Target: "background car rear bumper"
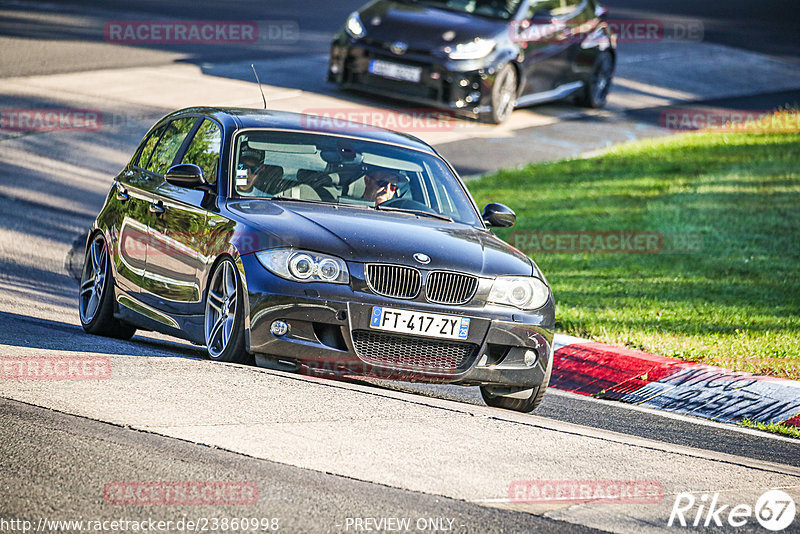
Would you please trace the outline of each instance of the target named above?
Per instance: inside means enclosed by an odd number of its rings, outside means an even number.
[[[272,275],[251,256],[241,259],[248,269],[249,321],[249,351],[295,362],[306,372],[363,375],[389,379],[473,385],[500,385],[512,387],[533,387],[541,382],[552,355],[553,327],[552,301],[542,310],[526,314],[510,308],[484,308],[447,306],[385,298],[374,294],[357,292],[345,285],[295,283]],[[419,336],[397,335],[369,328],[373,305],[466,317],[471,319],[469,335],[465,341],[443,340]],[[277,319],[289,324],[289,332],[282,336],[273,335],[269,328]],[[526,352],[529,359],[536,354],[531,366],[525,364]]]

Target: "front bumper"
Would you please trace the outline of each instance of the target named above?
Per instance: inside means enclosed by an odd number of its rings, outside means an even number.
[[[394,98],[409,100],[440,109],[445,109],[461,114],[474,116],[487,109],[490,104],[494,71],[486,65],[486,60],[470,61],[455,61],[418,51],[411,51],[401,56],[393,54],[383,47],[364,42],[340,39],[334,42],[331,49],[328,80],[346,87],[358,89]],[[395,80],[370,73],[369,68],[370,62],[375,59],[421,69],[421,80],[417,82]]]
[[[524,388],[539,386],[552,356],[554,309],[552,301],[539,311],[525,312],[504,307],[443,306],[425,302],[391,299],[343,285],[315,283],[302,284],[284,280],[266,271],[252,254],[241,258],[247,274],[250,315],[247,322],[250,351],[298,364],[300,368],[315,374],[321,372],[342,375],[362,375],[388,379],[470,385],[490,385]],[[370,328],[370,321],[374,305],[470,318],[469,334],[465,341],[445,340],[389,333]],[[272,335],[270,327],[278,319],[289,324],[289,332],[282,336]],[[354,287],[362,287],[363,271],[358,273],[358,264],[350,264]],[[531,357],[530,350],[536,355],[532,365],[525,365],[525,356]]]

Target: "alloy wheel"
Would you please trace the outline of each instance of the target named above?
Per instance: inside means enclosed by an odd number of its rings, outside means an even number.
[[[228,260],[223,260],[215,271],[208,289],[208,296],[206,300],[205,321],[205,338],[209,354],[213,358],[219,358],[228,346],[236,321],[239,288],[234,264]]]
[[[516,103],[516,98],[515,98],[517,87],[515,71],[510,67],[502,70],[498,80],[499,88],[497,95],[497,100],[494,104],[495,108],[495,114],[498,122],[504,122],[510,115],[513,111]]]
[[[92,242],[83,269],[80,288],[80,313],[83,324],[90,324],[97,315],[103,301],[107,269],[108,256],[104,238],[99,234]]]

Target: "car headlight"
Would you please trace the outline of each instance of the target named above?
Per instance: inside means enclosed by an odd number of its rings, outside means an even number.
[[[341,259],[336,257],[318,253],[284,248],[264,251],[256,253],[256,256],[263,266],[276,275],[289,280],[301,282],[323,282],[349,284],[349,273],[346,263]]]
[[[448,55],[451,60],[474,60],[483,58],[489,55],[494,49],[496,45],[496,41],[489,39],[477,39],[467,43],[459,44],[454,47],[449,47]]]
[[[349,35],[357,40],[365,36],[365,29],[360,19],[358,12],[353,12],[348,18],[345,27],[346,30]]]
[[[526,310],[532,310],[540,308],[546,304],[550,295],[550,288],[541,279],[534,277],[506,276],[500,276],[494,282],[488,300],[493,303],[507,305]]]

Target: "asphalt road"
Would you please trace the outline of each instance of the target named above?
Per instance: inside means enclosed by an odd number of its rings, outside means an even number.
[[[672,496],[680,491],[721,491],[728,499],[748,502],[770,487],[784,487],[800,502],[800,459],[797,442],[698,420],[657,413],[557,392],[548,395],[535,416],[520,416],[482,407],[476,389],[385,383],[323,381],[203,361],[201,349],[166,337],[146,334],[124,342],[86,336],[79,327],[75,306],[77,288],[65,265],[73,244],[100,208],[114,172],[121,167],[152,120],[181,100],[180,87],[166,79],[183,65],[199,66],[205,78],[186,77],[186,99],[201,91],[248,95],[252,90],[232,83],[249,79],[250,60],[266,73],[278,106],[284,97],[290,109],[320,93],[334,102],[392,108],[400,104],[370,97],[339,94],[322,84],[320,71],[330,34],[360,2],[150,2],[0,2],[0,106],[93,106],[121,119],[100,131],[0,136],[0,357],[108,357],[115,370],[112,381],[37,383],[0,381],[0,466],[0,518],[86,519],[240,515],[281,518],[282,532],[342,532],[347,517],[451,518],[462,532],[588,532],[590,527],[616,532],[665,531]],[[611,0],[615,17],[701,17],[709,46],[700,50],[689,45],[630,50],[621,69],[620,97],[607,112],[587,115],[561,103],[515,113],[522,119],[511,129],[455,131],[431,140],[465,174],[580,153],[641,136],[667,135],[656,123],[661,107],[682,99],[724,106],[769,108],[799,98],[796,91],[769,92],[765,88],[778,83],[798,89],[774,70],[736,84],[738,62],[747,73],[763,67],[758,56],[729,57],[712,43],[741,46],[792,61],[800,54],[784,0],[767,5],[738,1],[719,7],[682,1],[640,3]],[[301,31],[298,42],[262,42],[249,46],[122,47],[104,42],[103,28],[109,20],[170,18],[296,21]],[[257,505],[243,508],[117,507],[103,502],[102,487],[117,480],[244,480],[256,481],[261,492]],[[516,506],[504,501],[510,480],[549,479],[556,480],[654,479],[663,482],[667,496],[659,505]],[[110,88],[92,78],[91,70],[149,67],[165,79],[139,86],[142,71],[120,74]],[[731,70],[718,89],[732,88],[729,97],[714,101],[716,76]],[[666,55],[668,61],[648,70],[652,58]],[[76,72],[74,77],[18,78]],[[708,74],[711,63],[722,64],[720,72]],[[758,531],[752,522],[736,532]],[[641,98],[635,110],[623,105]],[[494,158],[481,156],[489,146]]]
[[[360,0],[341,0],[334,2],[311,0],[298,4],[283,1],[241,0],[229,2],[183,0],[166,2],[155,0],[123,0],[111,2],[100,0],[65,1],[46,3],[24,0],[5,0],[0,3],[0,46],[4,50],[0,61],[0,76],[36,75],[104,68],[164,64],[177,60],[192,62],[231,62],[266,55],[272,57],[326,53],[331,34],[339,28],[348,14],[364,3]],[[766,3],[743,0],[698,2],[689,0],[652,0],[645,4],[637,0],[609,0],[603,3],[609,7],[613,18],[640,18],[664,20],[696,20],[703,24],[705,41],[764,53],[789,61],[800,62],[800,34],[797,30],[798,14],[794,0],[772,0]],[[258,43],[252,46],[167,45],[160,47],[148,45],[119,47],[104,41],[104,24],[110,21],[131,20],[151,20],[155,18],[186,19],[188,12],[192,20],[228,20],[289,21],[297,23],[301,31],[301,43]]]
[[[800,64],[800,34],[797,30],[797,25],[800,18],[796,3],[791,0],[770,0],[766,2],[756,2],[749,0],[711,1],[671,0],[649,0],[645,2],[638,0],[607,0],[602,2],[610,8],[612,16],[616,18],[635,18],[677,20],[696,20],[702,22],[704,29],[704,39],[711,42],[758,52]]]
[[[414,522],[435,518],[456,533],[522,533],[534,531],[576,533],[601,532],[594,529],[524,513],[485,507],[456,500],[398,489],[256,459],[226,451],[144,433],[7,400],[0,399],[0,432],[4,465],[14,467],[2,471],[2,483],[7,492],[0,504],[0,517],[26,519],[37,525],[41,517],[53,521],[92,520],[173,521],[175,526],[182,517],[199,522],[204,519],[241,518],[277,519],[280,532],[353,532],[354,524],[348,525],[347,518],[409,518]],[[110,504],[103,491],[108,483],[132,480],[170,480],[242,482],[257,481],[259,499],[254,504],[206,506],[166,505],[156,506]]]

